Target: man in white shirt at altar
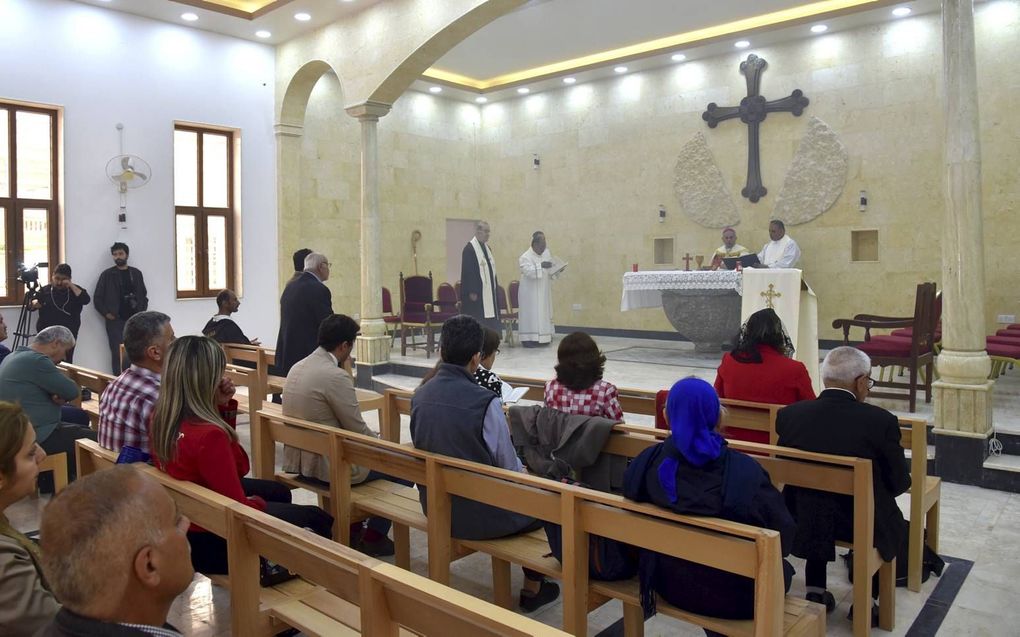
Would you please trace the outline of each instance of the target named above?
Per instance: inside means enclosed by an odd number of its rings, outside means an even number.
[[[537,231],[532,234],[531,247],[518,258],[521,277],[519,292],[519,336],[523,347],[536,347],[550,345],[553,333],[551,291],[551,274],[554,264],[543,232]]]
[[[766,244],[758,255],[759,260],[764,268],[795,268],[801,256],[800,248],[790,236],[786,235],[785,224],[780,220],[771,220],[769,227],[769,233],[771,241]]]

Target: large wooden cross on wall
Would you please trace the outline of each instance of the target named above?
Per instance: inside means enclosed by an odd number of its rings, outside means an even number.
[[[767,65],[766,61],[751,53],[740,65],[740,71],[745,76],[747,87],[747,96],[742,99],[739,106],[727,107],[720,107],[715,103],[710,103],[702,116],[710,128],[715,128],[719,122],[738,117],[748,126],[748,171],[746,184],[740,193],[754,204],[767,194],[767,190],[762,183],[761,172],[759,133],[760,123],[766,119],[768,113],[779,112],[789,112],[798,117],[810,102],[800,89],[794,90],[790,96],[778,100],[768,101],[760,94],[760,84],[761,76]]]

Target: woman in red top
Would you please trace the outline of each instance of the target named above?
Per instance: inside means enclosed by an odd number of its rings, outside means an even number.
[[[810,377],[804,364],[791,358],[795,351],[780,319],[773,309],[767,308],[752,314],[741,329],[735,349],[723,357],[714,385],[719,397],[754,402],[788,405],[803,400],[812,400],[816,398]],[[768,444],[770,438],[766,432],[733,427],[727,427],[724,433],[728,438]]]
[[[624,420],[616,386],[602,379],[606,357],[600,352],[596,343],[587,333],[575,332],[564,337],[557,350],[558,363],[555,368],[558,377],[545,383],[544,405],[566,413],[602,417],[618,421]]]
[[[331,537],[333,517],[318,507],[291,504],[291,490],[276,481],[244,478],[250,468],[249,459],[235,432],[236,406],[233,383],[223,377],[226,361],[223,349],[212,339],[202,336],[185,336],[176,340],[169,349],[161,382],[160,394],[153,411],[151,431],[153,455],[157,466],[174,478],[193,482],[325,537]],[[204,573],[227,573],[226,543],[223,539],[192,524],[188,534],[192,549],[192,560],[195,570]]]

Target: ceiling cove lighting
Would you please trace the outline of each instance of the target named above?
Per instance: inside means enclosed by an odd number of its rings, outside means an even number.
[[[613,69],[615,73],[622,74],[627,72],[628,71],[628,67],[624,66],[617,66]]]
[[[568,85],[575,84],[577,80],[574,77],[570,76],[571,77],[567,77],[563,78],[563,83],[568,84]]]
[[[824,24],[818,24],[812,26],[810,30],[812,33],[819,34],[826,32],[828,30],[828,26]]]
[[[438,86],[432,86],[428,89],[430,93],[437,94],[441,92],[442,92],[442,87]]]
[[[294,15],[294,18],[299,21],[305,22],[311,20],[311,15],[305,12],[301,12]]]
[[[483,96],[479,96],[475,98],[475,102],[479,104],[483,104],[488,102],[487,98]]]
[[[517,93],[523,95],[530,93],[530,89],[526,87],[521,87],[517,89]]]
[[[191,12],[187,12],[181,15],[181,19],[185,21],[192,22],[197,21],[200,17],[196,14]]]
[[[892,10],[893,16],[898,17],[905,17],[911,14],[912,10],[908,7],[898,7]]]
[[[736,42],[735,41],[734,46],[739,49],[745,49],[749,47],[750,47],[750,42],[746,40],[740,40]]]
[[[258,37],[262,39],[266,39],[271,37],[272,35],[270,31],[266,30],[260,30],[255,32],[256,37]]]
[[[671,60],[675,62],[681,62],[685,60],[686,60],[686,55],[681,53],[676,53],[671,56]]]

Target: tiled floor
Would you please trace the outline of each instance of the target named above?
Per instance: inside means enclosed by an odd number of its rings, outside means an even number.
[[[975,563],[952,602],[938,635],[1020,635],[1020,495],[944,483],[942,494],[940,553]],[[605,378],[621,386],[648,389],[663,388],[678,378],[692,374],[713,381],[716,364],[709,358],[694,355],[685,343],[640,341],[628,339],[598,338],[608,357]],[[192,585],[175,603],[169,620],[190,636],[204,637],[230,634],[229,595],[198,575]],[[551,376],[556,355],[554,346],[540,349],[502,348],[494,371],[524,376],[545,377]],[[895,635],[931,635],[934,631],[913,624],[941,579],[932,577],[919,594],[898,588]],[[452,564],[452,586],[484,599],[491,599],[490,564],[486,556],[474,555]],[[830,564],[830,586],[840,605],[827,621],[829,635],[851,635],[850,623],[846,618],[850,592],[843,567]],[[996,386],[996,421],[1020,422],[1020,384],[1007,374]],[[45,500],[27,499],[7,511],[14,525],[24,530],[36,529]],[[646,623],[646,635],[702,635],[700,629],[657,615]],[[618,603],[609,604],[589,614],[589,635],[594,635],[616,623],[622,614]],[[425,535],[412,531],[412,570],[423,575],[427,570]],[[562,611],[559,601],[533,614],[536,619],[558,627]],[[420,353],[402,358],[394,351],[394,361],[429,366],[435,361]],[[382,377],[398,386],[413,387],[417,381],[407,376]],[[294,498],[303,503],[315,503],[310,491],[297,491]],[[803,594],[803,576],[794,578],[792,595]],[[897,411],[906,408],[902,401],[881,404]],[[240,426],[243,443],[248,446],[248,427]],[[648,424],[650,418],[633,417],[629,421]],[[514,569],[515,587],[520,585],[520,570]],[[919,412],[931,414],[931,407],[922,403]],[[409,440],[405,417],[403,440]],[[374,414],[369,414],[369,424],[375,427]],[[794,559],[795,565],[801,573],[803,564]],[[948,569],[942,578],[948,582]]]

